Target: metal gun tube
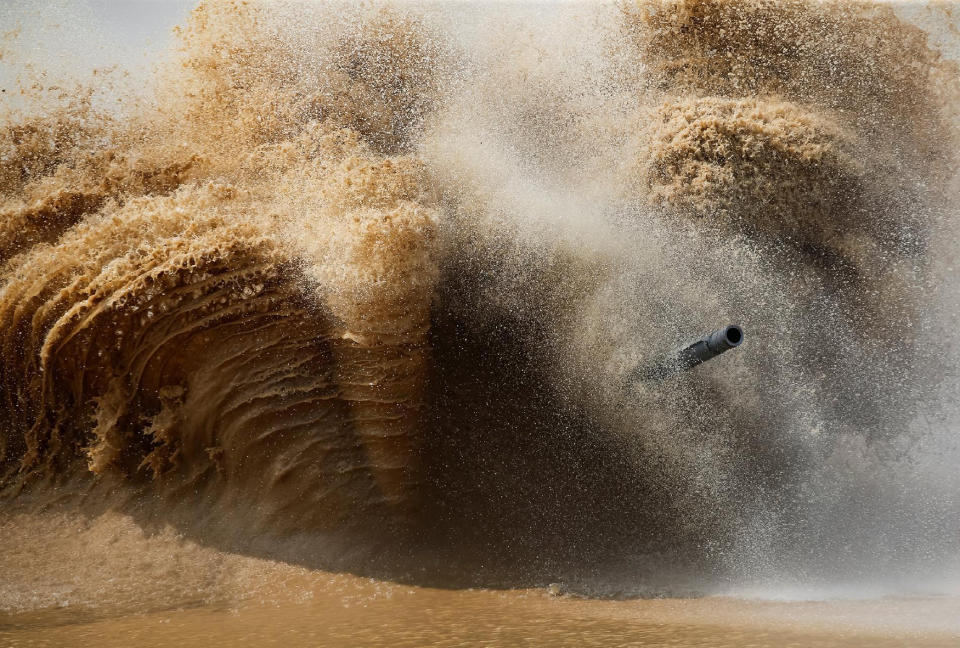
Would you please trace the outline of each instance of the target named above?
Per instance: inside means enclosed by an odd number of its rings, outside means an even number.
[[[744,334],[740,326],[732,324],[713,332],[676,353],[666,357],[652,365],[637,368],[630,378],[644,380],[662,380],[681,371],[685,371],[737,347],[743,342]]]

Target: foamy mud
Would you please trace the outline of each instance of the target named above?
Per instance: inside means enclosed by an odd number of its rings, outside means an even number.
[[[540,585],[553,582],[590,594],[624,596],[712,591],[773,579],[883,581],[878,587],[955,585],[960,484],[955,467],[956,294],[950,290],[957,239],[957,69],[887,6],[854,3],[675,1],[555,9],[200,2],[177,33],[176,50],[159,60],[147,91],[132,92],[114,74],[75,94],[23,75],[18,109],[4,113],[0,140],[0,476],[10,512],[0,528],[22,541],[72,527],[118,529],[116,543],[142,532],[202,567],[181,587],[215,601],[225,573],[217,561],[273,560],[426,584]],[[748,331],[744,347],[696,370],[658,382],[628,379],[639,368],[731,321]],[[26,577],[0,592],[1,608],[50,607],[61,598]],[[78,588],[85,606],[118,594]],[[178,573],[146,571],[143,579],[176,582]],[[130,597],[150,601],[130,577]]]

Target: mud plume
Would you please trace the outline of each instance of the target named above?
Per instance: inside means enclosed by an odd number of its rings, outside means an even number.
[[[927,45],[926,35],[886,7],[854,3],[666,0],[610,6],[569,6],[549,16],[535,6],[465,21],[456,7],[200,2],[177,33],[177,48],[158,67],[149,93],[126,102],[125,112],[101,109],[94,91],[41,110],[5,114],[0,135],[0,472],[4,494],[27,508],[62,496],[93,512],[128,515],[147,530],[170,523],[201,545],[417,582],[503,585],[571,579],[593,593],[635,594],[652,561],[699,569],[715,578],[774,573],[826,573],[888,563],[907,569],[943,552],[954,504],[947,498],[900,516],[901,494],[871,484],[910,481],[918,497],[955,488],[949,479],[934,488],[908,466],[944,440],[919,422],[944,415],[944,383],[956,384],[952,360],[937,340],[956,306],[942,288],[955,234],[957,72]],[[731,357],[661,383],[628,383],[631,370],[728,321],[744,324],[750,343]],[[937,536],[920,538],[909,527],[918,518]]]
[[[416,419],[422,402],[436,219],[421,167],[414,159],[385,157],[376,147],[399,148],[399,124],[408,124],[405,142],[426,110],[427,99],[409,103],[428,73],[416,55],[417,25],[381,13],[354,35],[344,28],[330,63],[313,71],[331,84],[321,90],[293,74],[305,63],[271,33],[259,7],[201,4],[191,16],[178,60],[184,72],[161,87],[159,105],[126,125],[84,114],[84,126],[99,132],[70,131],[79,108],[56,115],[51,123],[28,119],[7,125],[12,169],[20,166],[27,178],[10,178],[4,214],[3,256],[10,273],[3,289],[5,429],[3,451],[11,480],[29,483],[31,475],[56,479],[79,460],[96,475],[118,474],[135,483],[153,479],[160,490],[211,489],[237,507],[269,491],[260,525],[282,527],[286,518],[319,530],[363,519],[363,510],[406,505],[416,475]],[[139,138],[126,128],[151,127]],[[115,144],[98,151],[91,141]]]
[[[643,164],[654,198],[714,217],[736,214],[743,225],[764,228],[762,210],[793,212],[784,222],[787,235],[799,239],[826,230],[818,244],[842,248],[837,221],[852,238],[872,225],[889,231],[910,227],[921,230],[925,224],[889,214],[893,202],[918,201],[915,185],[920,178],[946,179],[951,170],[952,154],[942,143],[950,141],[949,97],[955,92],[953,70],[928,48],[924,31],[901,23],[889,7],[826,3],[719,2],[662,3],[624,12],[625,29],[644,66],[643,88],[668,101],[652,119],[665,125]],[[794,158],[808,171],[832,176],[834,182],[769,167],[773,164],[790,164]],[[783,178],[808,188],[802,200],[785,182],[764,183],[757,178]],[[787,192],[780,199],[764,193],[773,185]],[[795,224],[800,212],[822,222]],[[847,198],[855,204],[844,206],[832,202]],[[863,222],[863,211],[880,212]],[[867,232],[884,243],[881,232]],[[896,183],[893,174],[904,176]]]
[[[800,405],[805,423],[834,440],[823,444],[808,432],[787,431],[798,419],[786,410],[757,419],[751,406],[741,407],[726,438],[746,444],[734,453],[749,479],[736,485],[728,496],[766,503],[749,515],[774,528],[785,514],[806,528],[801,536],[817,535],[801,521],[822,504],[802,501],[812,464],[829,459],[852,435],[882,456],[901,448],[919,411],[923,411],[949,371],[923,332],[936,326],[930,316],[931,246],[952,227],[951,184],[956,172],[956,116],[951,113],[956,91],[956,67],[928,48],[924,31],[900,21],[891,7],[850,3],[680,1],[624,6],[620,19],[626,39],[620,50],[616,75],[638,92],[640,104],[626,186],[681,233],[710,238],[699,254],[715,255],[718,246],[745,272],[735,285],[738,290],[773,296],[781,305],[770,311],[756,303],[749,308],[754,326],[772,331],[791,308],[788,351],[780,344],[765,351],[769,358],[781,358],[781,368],[795,373],[787,382],[812,388],[819,412]],[[766,407],[780,408],[789,387],[761,395]],[[752,437],[751,428],[767,436],[780,427],[781,443]],[[821,536],[805,550],[815,555],[828,551]],[[726,513],[718,523],[754,524]],[[775,277],[774,286],[756,282],[762,272]],[[683,425],[697,430],[703,422],[685,421]],[[708,398],[705,408],[724,408]],[[748,561],[762,561],[752,549]],[[747,457],[763,457],[760,466]],[[770,375],[771,366],[755,373]]]

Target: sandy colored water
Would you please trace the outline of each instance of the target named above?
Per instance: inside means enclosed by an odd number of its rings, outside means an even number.
[[[457,645],[960,646],[960,447],[957,243],[960,239],[960,69],[942,55],[958,51],[953,6],[924,5],[925,19],[906,23],[893,6],[850,0],[646,0],[607,4],[461,3],[198,2],[181,23],[139,81],[108,65],[77,81],[55,59],[90,60],[99,42],[122,64],[120,45],[163,22],[90,1],[104,25],[84,27],[67,2],[22,3],[0,14],[0,86],[17,100],[0,104],[0,646],[452,646]],[[738,352],[662,382],[634,379],[728,322],[743,325],[748,341]],[[67,38],[48,22],[76,25],[83,38]],[[935,20],[951,25],[941,35],[916,25]]]
[[[207,646],[440,646],[778,646],[956,646],[960,638],[960,599],[893,599],[870,601],[780,603],[722,598],[609,601],[556,598],[541,590],[501,591],[481,590],[451,591],[402,587],[367,581],[357,585],[358,593],[348,595],[318,587],[301,600],[250,601],[237,606],[205,606],[91,620],[71,610],[0,617],[0,644],[7,646]]]
[[[655,598],[601,599],[568,595],[564,585],[525,589],[429,588],[330,572],[281,561],[229,552],[188,539],[169,528],[146,532],[129,517],[112,511],[90,517],[50,509],[45,512],[0,515],[0,646],[174,646],[178,648],[226,646],[593,646],[956,646],[960,638],[960,598],[953,596],[890,597],[861,600],[762,600],[710,595],[694,598]],[[787,593],[772,587],[764,596],[777,597]]]

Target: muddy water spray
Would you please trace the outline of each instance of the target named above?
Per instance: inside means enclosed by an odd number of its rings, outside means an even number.
[[[5,117],[0,178],[2,464],[7,493],[23,505],[68,492],[78,506],[118,508],[146,525],[166,524],[214,546],[421,582],[580,582],[596,593],[637,591],[656,554],[665,569],[694,564],[715,579],[860,577],[868,570],[915,571],[956,557],[957,481],[950,464],[951,414],[940,405],[953,394],[953,337],[939,337],[956,307],[939,288],[955,251],[955,70],[926,46],[924,34],[881,6],[713,1],[506,11],[397,7],[345,11],[341,5],[200,4],[179,33],[179,49],[156,73],[155,99],[140,98],[120,115],[84,95]],[[723,321],[740,321],[752,334],[750,349],[664,383],[624,388],[628,372]]]

